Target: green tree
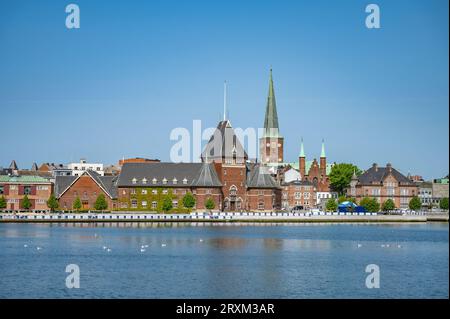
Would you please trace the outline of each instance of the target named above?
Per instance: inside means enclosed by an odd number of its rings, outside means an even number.
[[[440,209],[445,210],[449,210],[449,198],[442,198],[439,205]]]
[[[169,196],[165,196],[162,203],[162,210],[166,213],[172,209],[173,207],[172,198]]]
[[[95,210],[99,210],[102,211],[107,209],[108,208],[108,204],[104,195],[105,194],[99,194],[94,205]]]
[[[75,197],[77,198],[75,199],[72,206],[74,210],[79,211],[82,207],[82,203],[79,197]]]
[[[421,207],[421,201],[419,197],[417,196],[413,196],[409,203],[409,208],[412,210],[419,210]]]
[[[29,210],[31,208],[32,204],[30,200],[27,195],[25,195],[22,200],[22,208],[26,210]]]
[[[215,208],[215,204],[212,198],[208,198],[205,203],[205,205],[206,209],[211,210]]]
[[[390,211],[395,209],[396,208],[395,203],[392,199],[387,199],[382,205],[382,211]]]
[[[330,212],[334,212],[337,211],[338,207],[338,205],[335,199],[329,199],[326,203],[326,211]]]
[[[186,208],[191,209],[195,206],[195,202],[196,202],[194,197],[192,193],[188,192],[183,196],[182,200],[183,206]]]
[[[343,202],[348,201],[356,204],[356,199],[351,197],[348,197],[344,195],[342,195],[338,197],[338,203],[341,204]]]
[[[331,188],[335,191],[342,195],[349,186],[353,174],[355,171],[357,176],[361,175],[361,170],[356,166],[352,164],[346,163],[340,163],[332,166],[331,171],[329,176],[330,184]]]
[[[380,205],[376,199],[374,198],[364,197],[360,202],[360,206],[364,207],[367,212],[378,212],[380,209]]]
[[[51,194],[47,202],[47,205],[49,209],[53,212],[59,208],[59,204],[57,199],[56,198],[54,194]]]
[[[0,209],[5,209],[7,206],[7,202],[4,196],[1,196],[0,199]]]

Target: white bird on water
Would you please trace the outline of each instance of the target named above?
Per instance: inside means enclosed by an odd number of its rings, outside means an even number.
[[[107,252],[111,252],[111,249],[109,248],[108,247]]]
[[[39,247],[36,247],[37,250],[41,250],[42,248],[38,246]]]
[[[203,242],[203,239],[198,240],[201,242]]]
[[[103,246],[103,250],[106,250],[108,248],[105,246]]]
[[[24,244],[24,247],[27,248],[29,246],[26,244]]]
[[[142,248],[141,247],[140,252],[145,252],[146,250]]]
[[[402,248],[402,246],[400,245],[396,246],[399,248]]]
[[[385,246],[389,248],[391,246],[388,244]]]
[[[161,244],[162,247],[166,247],[166,244]]]
[[[357,244],[358,249],[359,248],[362,247],[362,244]]]
[[[383,244],[380,246],[383,248],[386,246]]]

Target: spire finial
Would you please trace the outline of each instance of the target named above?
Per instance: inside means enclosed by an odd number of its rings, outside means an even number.
[[[301,140],[300,153],[299,157],[303,157],[303,158],[305,157],[304,146],[303,141],[303,137],[301,137]]]
[[[321,156],[319,157],[324,158],[326,157],[325,150],[325,144],[324,139],[322,139],[322,143]]]
[[[227,83],[225,79],[224,84],[224,106],[223,121],[226,121],[227,115],[227,109],[226,111],[227,105]]]

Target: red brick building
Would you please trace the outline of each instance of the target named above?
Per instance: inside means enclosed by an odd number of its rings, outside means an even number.
[[[24,176],[16,175],[0,175],[0,197],[5,197],[7,204],[6,210],[23,210],[23,200],[26,194],[31,203],[31,206],[29,210],[36,211],[45,211],[49,210],[47,206],[47,201],[52,193],[53,188],[52,184],[48,179],[35,175],[28,175]]]
[[[81,201],[83,210],[94,210],[94,205],[99,195],[102,194],[105,196],[109,210],[113,210],[117,209],[117,195],[116,176],[101,176],[97,173],[91,170],[88,170],[79,176],[57,176],[55,180],[55,194],[59,202],[60,209],[65,210],[73,210],[73,204],[78,197]]]

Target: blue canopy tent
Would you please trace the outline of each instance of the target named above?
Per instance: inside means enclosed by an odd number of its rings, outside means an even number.
[[[357,205],[352,202],[348,201],[344,201],[338,205],[338,208],[339,212],[344,212],[355,211],[355,210],[357,207]]]

